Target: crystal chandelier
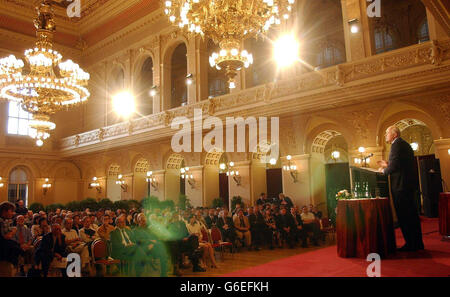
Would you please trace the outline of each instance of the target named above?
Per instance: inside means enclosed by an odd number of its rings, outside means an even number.
[[[29,123],[29,127],[33,129],[32,137],[36,139],[36,145],[42,146],[44,140],[50,136],[50,131],[55,129],[56,125],[50,121],[50,116],[61,109],[70,107],[85,101],[89,98],[90,94],[86,87],[90,76],[76,64],[70,60],[61,63],[62,55],[53,49],[52,39],[56,29],[54,18],[54,13],[49,0],[43,0],[37,8],[38,17],[33,21],[36,28],[37,41],[34,48],[25,51],[25,57],[30,69],[24,67],[24,62],[12,55],[0,60],[0,98],[2,98],[20,103],[22,109],[32,114],[33,118]]]
[[[281,19],[288,19],[295,0],[164,0],[165,13],[169,18],[170,22],[186,30],[191,33],[196,33],[210,38],[218,45],[220,49],[219,53],[214,53],[210,56],[209,60],[211,67],[215,67],[219,70],[224,69],[229,82],[229,87],[234,89],[237,72],[243,67],[248,68],[253,62],[253,56],[244,49],[242,47],[243,40],[267,32],[272,25],[277,25],[281,23]]]

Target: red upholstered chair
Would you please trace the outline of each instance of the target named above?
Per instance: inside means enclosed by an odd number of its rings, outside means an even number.
[[[101,239],[98,239],[93,242],[91,247],[92,255],[92,263],[95,265],[101,265],[107,267],[111,265],[120,265],[121,261],[120,260],[116,260],[108,259],[107,245],[106,242]]]
[[[233,244],[230,242],[226,242],[222,241],[222,236],[220,231],[217,227],[213,226],[212,225],[211,232],[211,236],[213,247],[220,247],[222,259],[223,257],[224,246],[225,247],[229,247],[231,252],[232,252],[233,248]]]
[[[331,220],[328,218],[322,218],[320,221],[320,230],[326,234],[330,235],[330,236],[334,241],[336,230],[335,232],[335,227],[331,224]]]

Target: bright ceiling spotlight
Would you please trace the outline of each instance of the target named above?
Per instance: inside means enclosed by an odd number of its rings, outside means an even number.
[[[411,146],[413,150],[413,151],[417,151],[419,147],[419,146],[417,142],[413,142],[412,144],[411,142]]]
[[[298,41],[293,34],[286,34],[282,36],[274,43],[273,56],[277,64],[280,68],[287,67],[293,64],[299,60],[299,54],[300,46]]]
[[[135,111],[135,99],[133,95],[128,91],[124,91],[120,93],[119,93],[112,98],[113,107],[115,112],[120,116],[125,118],[129,118]]]
[[[360,153],[364,153],[366,151],[364,147],[359,147],[358,150]]]

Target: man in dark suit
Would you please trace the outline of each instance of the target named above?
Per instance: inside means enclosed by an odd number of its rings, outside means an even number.
[[[146,254],[142,247],[136,244],[136,241],[131,230],[126,226],[126,217],[123,215],[119,215],[116,220],[117,228],[110,233],[111,249],[111,256],[116,259],[127,261],[133,263],[135,267],[136,275],[139,276],[142,274],[144,266],[147,260]]]
[[[417,188],[417,181],[414,174],[415,170],[414,165],[414,153],[409,143],[400,138],[400,132],[399,128],[395,126],[391,126],[386,131],[385,138],[386,142],[391,143],[391,151],[389,157],[389,162],[383,160],[378,162],[380,166],[379,171],[386,175],[390,175],[390,186],[394,204],[401,230],[406,243],[403,247],[398,250],[402,251],[414,251],[424,249],[422,238],[420,219],[414,198],[414,192]]]
[[[220,213],[222,213],[219,217],[217,221],[217,226],[221,232],[223,241],[227,241],[233,243],[234,245],[237,238],[237,236],[236,231],[234,226],[233,219],[232,218],[228,216],[228,211],[229,210],[225,209]]]
[[[282,207],[280,211],[280,213],[278,221],[278,228],[280,232],[282,240],[286,241],[290,248],[294,248],[295,242],[295,232],[297,227],[294,219],[290,213],[288,213],[286,208]]]
[[[54,258],[61,260],[65,257],[67,257],[65,238],[65,234],[62,234],[61,227],[59,224],[53,224],[51,227],[51,232],[43,236],[42,240],[39,246],[36,251],[35,256],[35,264],[37,265],[42,264],[42,269],[44,277],[47,277],[49,268]],[[63,276],[66,276],[66,269],[61,269]]]
[[[206,225],[208,229],[211,229],[212,226],[217,224],[217,221],[218,217],[219,216],[215,215],[215,209],[209,209],[208,214],[204,219],[205,219]]]

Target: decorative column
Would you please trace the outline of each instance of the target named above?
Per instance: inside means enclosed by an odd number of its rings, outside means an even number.
[[[158,90],[157,94],[153,97],[153,113],[157,113],[162,111],[162,104],[163,86],[164,88],[162,81],[162,66],[161,51],[160,40],[159,36],[158,36],[156,41],[152,44],[154,44],[153,50],[155,54],[153,58],[154,59],[153,64],[153,85],[157,86]]]
[[[370,26],[370,21],[367,14],[367,4],[366,0],[341,0],[343,19],[345,43],[347,62],[355,61],[372,55],[372,42]],[[349,21],[356,20],[359,27],[358,33],[351,33],[350,28]]]
[[[207,44],[207,39],[204,41],[199,37],[197,41],[196,56],[196,65],[197,79],[195,81],[196,88],[199,95],[198,97],[200,101],[208,99],[209,91],[208,80],[209,60]]]
[[[197,42],[196,41],[198,37],[193,36],[189,38],[187,46],[187,74],[192,74],[194,79],[195,80],[193,84],[187,86],[188,99],[187,104],[195,104],[198,100],[198,96],[197,85],[201,80],[200,74],[197,70],[196,65],[199,63],[196,54],[196,46]]]
[[[448,38],[450,35],[448,35],[440,24],[433,15],[428,8],[426,8],[426,12],[428,25],[429,33],[430,40],[440,40]]]

